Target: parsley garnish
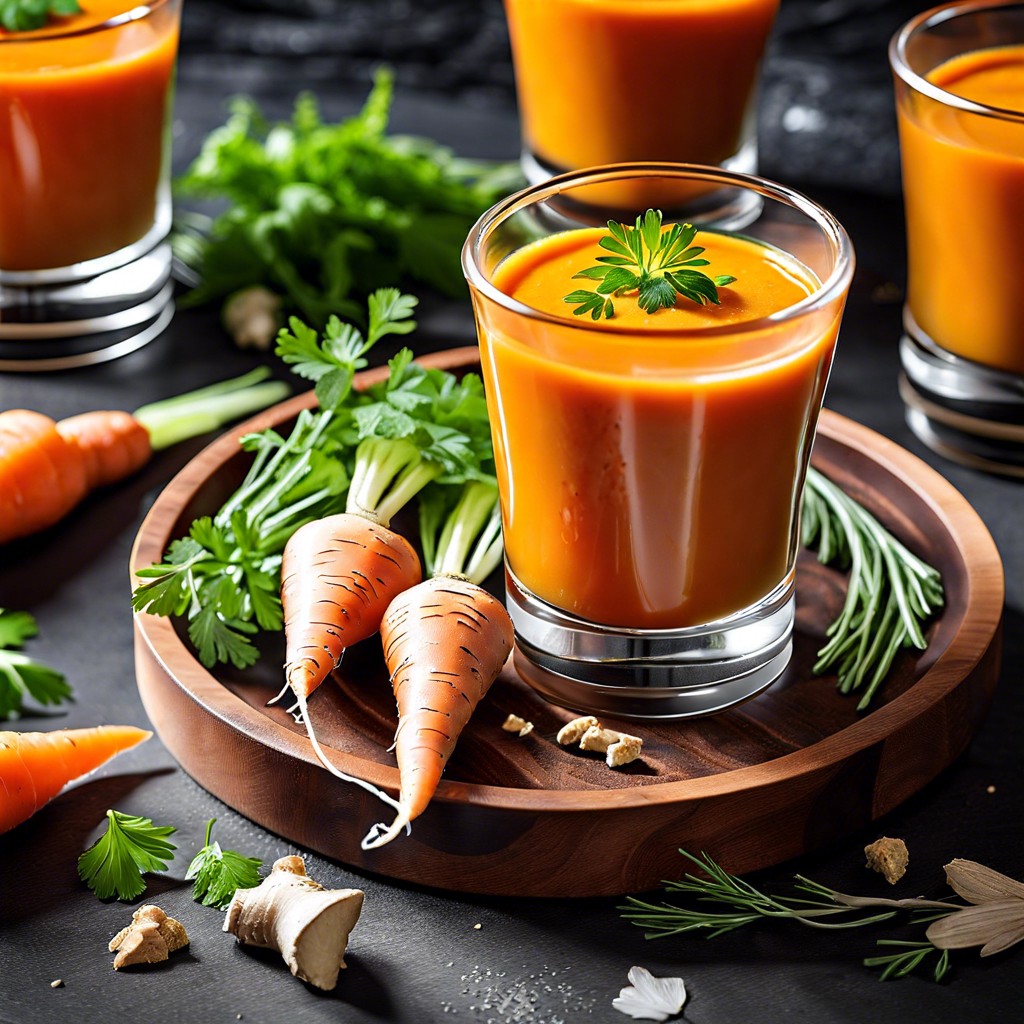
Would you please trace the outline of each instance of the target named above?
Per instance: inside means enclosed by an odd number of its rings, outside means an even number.
[[[16,717],[24,712],[23,701],[26,695],[44,705],[56,705],[70,698],[72,691],[63,674],[15,650],[22,647],[26,640],[37,635],[38,628],[34,618],[30,613],[0,608],[0,719]]]
[[[191,863],[186,874],[186,880],[194,880],[193,898],[203,905],[226,909],[237,889],[247,889],[260,885],[261,879],[258,870],[262,863],[261,859],[246,857],[232,850],[222,850],[217,842],[210,843],[212,828],[216,819],[210,819],[207,825],[205,844]]]
[[[607,222],[610,235],[600,239],[599,245],[614,255],[596,257],[601,266],[591,267],[573,275],[573,279],[587,279],[599,281],[595,291],[577,289],[564,297],[565,302],[576,306],[572,313],[577,316],[590,314],[593,320],[614,316],[612,297],[635,291],[638,305],[648,313],[675,306],[678,294],[699,304],[719,304],[718,288],[732,283],[737,279],[726,275],[711,277],[696,268],[709,265],[709,260],[701,258],[705,247],[692,245],[698,230],[691,224],[675,224],[663,232],[661,211],[649,210],[638,216],[634,227],[612,221]]]
[[[36,30],[44,26],[50,16],[67,16],[82,12],[77,0],[0,0],[0,27],[11,32]]]
[[[116,895],[118,899],[128,901],[144,893],[146,884],[142,877],[143,872],[165,870],[176,848],[164,838],[177,830],[171,826],[154,826],[150,819],[129,815],[113,810],[107,810],[108,830],[78,859],[78,872],[81,879],[103,900]]]

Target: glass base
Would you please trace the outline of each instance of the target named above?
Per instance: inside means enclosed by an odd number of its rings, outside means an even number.
[[[763,201],[759,195],[746,189],[732,188],[717,188],[679,204],[656,197],[646,204],[660,208],[666,221],[694,222],[723,231],[739,231],[754,221],[762,209]],[[641,211],[635,204],[627,206],[607,201],[583,202],[562,196],[558,211],[563,214],[566,227],[603,226],[611,219],[631,224]],[[525,148],[519,159],[529,185],[540,185],[571,170],[554,165]],[[755,174],[757,161],[756,140],[752,138],[746,142],[736,154],[721,164],[723,170],[748,174]],[[625,167],[621,164],[608,166]]]
[[[30,275],[0,271],[0,371],[62,370],[107,361],[133,352],[158,337],[173,316],[170,245],[162,238],[141,254],[135,246],[123,251],[131,260],[86,278],[77,273],[69,279],[53,281],[50,272],[44,272],[35,280],[26,280]]]
[[[900,391],[906,410],[907,424],[920,441],[944,457],[979,469],[1015,476],[1024,476],[1024,378],[956,356],[942,349],[918,327],[908,310],[904,315],[905,331],[899,348],[903,374],[900,381]]]
[[[517,649],[514,663],[521,677],[548,700],[573,710],[637,719],[678,719],[721,712],[758,694],[779,678],[791,658],[796,586],[793,574],[760,604],[712,624],[677,630],[624,629],[594,624],[567,614],[533,596],[506,567],[507,604],[516,630]]]

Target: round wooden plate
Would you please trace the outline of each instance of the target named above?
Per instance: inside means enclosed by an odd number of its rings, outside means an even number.
[[[842,603],[845,579],[803,551],[798,565],[796,642],[793,662],[782,679],[757,699],[712,718],[665,724],[619,723],[645,740],[643,760],[612,771],[597,757],[557,746],[554,733],[572,714],[545,703],[507,667],[461,738],[431,807],[407,835],[376,851],[361,852],[359,841],[373,822],[391,819],[390,810],[360,788],[340,782],[320,766],[302,729],[280,705],[265,706],[282,686],[283,645],[279,637],[261,637],[265,657],[253,669],[207,671],[198,663],[178,623],[147,615],[135,616],[137,682],[147,711],[166,746],[198,783],[253,821],[287,838],[359,869],[442,889],[498,895],[591,896],[642,891],[682,872],[678,848],[707,852],[729,870],[741,873],[781,862],[859,828],[896,806],[934,777],[962,751],[989,706],[998,670],[1004,572],[993,541],[977,514],[947,481],[905,450],[864,427],[826,411],[820,419],[813,462],[944,574],[947,605],[928,630],[928,650],[900,655],[868,714],[857,714],[854,699],[837,693],[833,677],[812,675],[815,652]],[[309,702],[321,742],[339,768],[394,793],[399,779],[388,747],[396,724],[394,704],[376,637],[348,651],[341,668]],[[186,466],[158,498],[140,529],[131,558],[133,572],[156,561],[197,515],[213,512],[242,478],[246,462],[237,442],[244,432],[285,425],[314,399],[309,393],[283,403],[219,438]],[[477,350],[465,347],[422,360],[455,370],[476,368]],[[525,739],[500,728],[510,711],[536,723]],[[383,375],[376,369],[360,375],[363,385]]]

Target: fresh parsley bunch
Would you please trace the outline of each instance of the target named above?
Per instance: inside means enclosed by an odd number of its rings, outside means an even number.
[[[17,717],[24,712],[23,700],[28,696],[43,705],[57,705],[71,698],[72,690],[62,673],[20,652],[25,641],[37,635],[38,629],[34,616],[26,612],[0,608],[0,720]]]
[[[176,256],[196,274],[199,283],[186,299],[191,303],[207,302],[248,286],[262,285],[285,297],[286,304],[315,326],[322,326],[331,314],[357,319],[363,311],[359,300],[375,289],[409,277],[453,296],[465,294],[459,258],[465,237],[478,215],[520,183],[515,166],[463,160],[431,140],[387,134],[393,87],[392,73],[379,69],[370,95],[360,113],[338,123],[325,123],[313,95],[299,96],[290,122],[270,125],[251,99],[235,99],[227,122],[210,134],[196,160],[176,184],[177,196],[229,201],[229,207],[214,219],[189,214],[181,218],[174,242]]]

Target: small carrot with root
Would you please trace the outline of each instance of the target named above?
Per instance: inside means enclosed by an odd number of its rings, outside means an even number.
[[[476,479],[464,487],[436,542],[439,501],[421,501],[421,536],[430,578],[398,595],[389,605],[380,627],[381,639],[400,718],[394,745],[401,780],[396,818],[390,826],[376,825],[362,841],[362,849],[374,849],[390,842],[428,807],[463,729],[505,664],[513,644],[513,626],[504,605],[479,585],[498,565],[502,551],[497,489],[495,483]]]
[[[354,408],[362,396],[352,388],[356,372],[367,365],[366,353],[382,336],[411,332],[417,299],[393,289],[380,289],[369,296],[366,334],[332,316],[320,334],[294,317],[278,335],[276,353],[301,377],[314,381],[318,408],[301,412],[287,437],[271,429],[243,437],[241,446],[254,457],[241,485],[215,514],[194,520],[187,536],[172,542],[162,563],[139,570],[132,603],[136,611],[165,616],[187,616],[189,636],[201,661],[207,668],[226,661],[241,669],[254,664],[260,653],[249,637],[259,629],[276,632],[282,628],[281,567],[283,552],[289,539],[306,524],[344,512],[355,443]]]
[[[344,513],[302,527],[288,541],[283,556],[281,597],[286,640],[285,689],[294,695],[299,719],[304,722],[316,755],[332,774],[370,789],[394,807],[395,802],[372,787],[337,770],[318,744],[307,710],[307,700],[333,669],[337,668],[346,648],[377,633],[383,614],[395,596],[422,579],[421,563],[410,543],[389,528],[391,519],[433,479],[461,482],[480,472],[481,460],[491,458],[486,408],[479,376],[467,375],[460,380],[447,372],[419,367],[405,348],[389,362],[389,376],[381,386],[369,389],[352,414],[359,441]]]
[[[119,753],[151,737],[152,732],[131,726],[102,725],[93,728],[65,729],[48,732],[0,732],[0,833],[6,832],[27,819],[52,799],[69,783],[95,770]]]
[[[286,384],[265,380],[270,371],[259,369],[252,373],[137,409],[133,414],[121,411],[93,411],[57,421],[38,412],[18,408],[0,412],[0,545],[35,533],[57,524],[93,490],[115,483],[139,470],[155,451],[211,430],[282,399],[289,392]]]

